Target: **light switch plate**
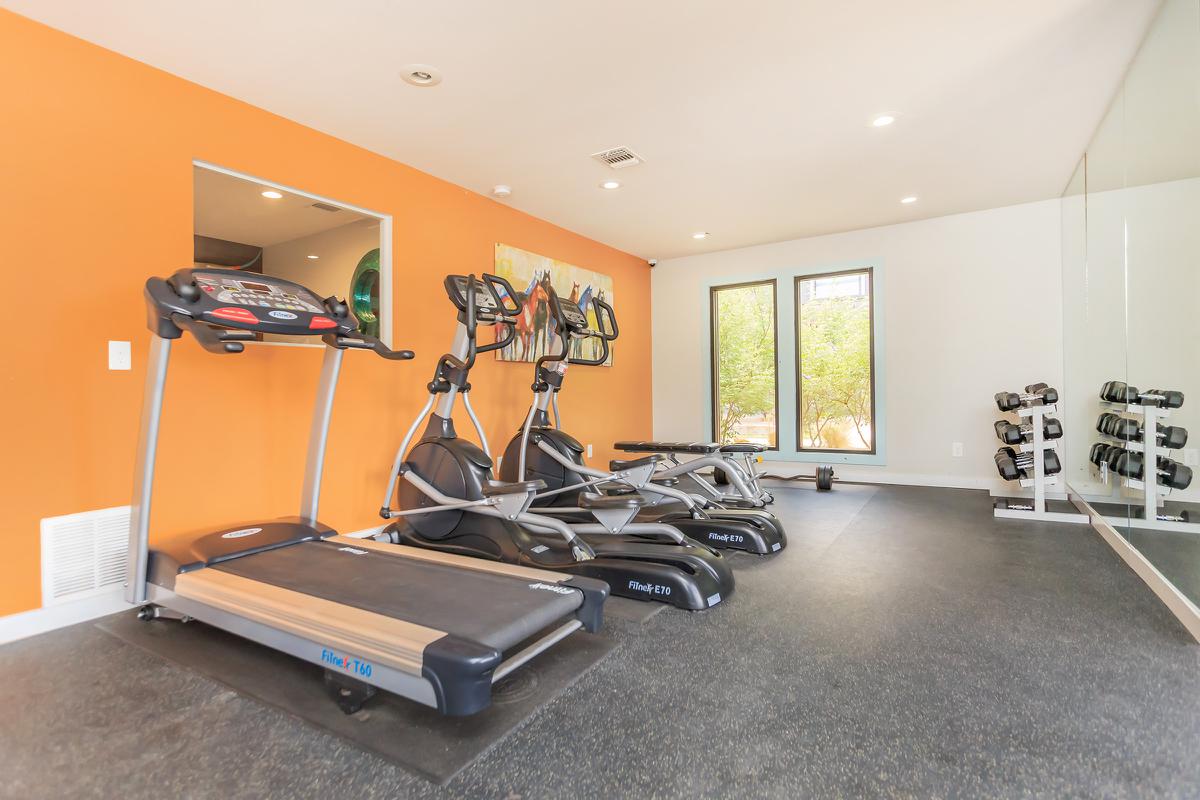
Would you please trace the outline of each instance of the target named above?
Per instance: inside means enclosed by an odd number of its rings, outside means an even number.
[[[131,342],[127,341],[118,341],[110,340],[108,343],[108,368],[111,370],[131,370],[132,366],[131,349]]]
[[[1189,448],[1184,450],[1184,463],[1188,466],[1200,466],[1200,451],[1194,448]]]
[[[591,458],[593,454],[593,448],[592,444],[587,444],[586,449],[586,454],[587,458]]]
[[[964,447],[963,443],[959,442],[954,442],[952,445],[952,457],[963,457],[964,453]]]

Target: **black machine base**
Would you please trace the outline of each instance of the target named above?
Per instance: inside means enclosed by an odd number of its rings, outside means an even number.
[[[515,523],[499,518],[453,509],[399,518],[383,531],[393,543],[592,577],[609,583],[612,595],[663,602],[693,611],[714,606],[733,593],[734,579],[731,567],[716,550],[691,540],[682,543],[651,537],[616,534],[585,534],[580,537],[597,553],[595,560],[577,561],[560,535],[534,533]],[[427,434],[411,451],[405,463],[419,475],[452,497],[479,499],[491,474],[492,460],[481,448],[460,438],[446,436],[435,426],[440,418],[433,414]],[[405,480],[397,488],[397,508],[412,509],[435,506],[431,500]]]
[[[781,524],[770,515],[754,515],[734,516],[738,510],[729,509],[707,513],[709,517],[697,519],[685,510],[664,514],[660,512],[652,517],[653,521],[674,526],[687,536],[715,548],[737,550],[759,555],[767,555],[781,551],[786,545],[786,538]]]
[[[347,676],[328,670],[324,670],[324,684],[327,692],[336,703],[342,712],[346,714],[354,714],[361,710],[365,703],[375,696],[378,690],[374,686]]]
[[[427,538],[401,519],[383,531],[393,543],[580,575],[604,581],[608,584],[612,595],[665,603],[688,610],[703,610],[718,604],[732,594],[734,583],[732,568],[719,552],[693,541],[683,544],[631,535],[586,535],[581,537],[596,551],[596,558],[577,562],[567,551],[564,541],[552,535],[534,535],[500,520],[482,517],[462,527],[472,532],[435,539]]]

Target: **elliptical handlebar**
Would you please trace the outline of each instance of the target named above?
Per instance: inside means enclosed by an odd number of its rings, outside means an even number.
[[[465,322],[468,338],[471,342],[475,341],[478,323],[476,315],[476,299],[475,290],[477,285],[477,281],[473,273],[467,275]],[[474,361],[473,352],[470,361]]]
[[[569,358],[569,339],[565,331],[566,325],[563,317],[560,297],[551,285],[547,293],[549,309],[552,317],[555,322],[555,332],[560,342],[561,352],[556,354],[548,352],[539,357],[535,362],[534,368],[535,376],[540,374],[543,364],[549,362],[561,362]]]
[[[522,311],[522,306],[517,299],[518,294],[509,281],[499,275],[484,273],[482,279],[496,300],[500,312],[506,317],[514,318],[520,315]],[[506,296],[509,300],[511,305],[504,302]],[[503,293],[497,290],[502,289]]]
[[[501,316],[495,319],[493,326],[501,326],[504,330],[503,335],[497,336],[494,342],[474,348],[477,353],[484,353],[502,349],[512,343],[516,337],[516,327],[514,319],[522,313],[522,306],[518,303],[516,291],[506,279],[497,275],[485,273],[481,277],[483,282],[495,300]],[[510,301],[507,305],[504,298]]]
[[[555,331],[561,343],[561,352],[556,354],[546,354],[539,358],[535,364],[535,374],[539,371],[544,362],[564,362],[571,364],[595,366],[605,364],[610,354],[610,343],[619,337],[619,329],[612,306],[597,296],[592,298],[592,306],[596,315],[597,330],[570,325],[564,313],[561,299],[552,286],[548,290],[550,312],[555,321]],[[573,335],[579,338],[593,338],[600,342],[601,354],[594,358],[586,358],[578,356],[570,356],[569,338]]]
[[[596,309],[597,317],[597,324],[600,329],[597,333],[608,341],[612,341],[618,338],[619,334],[619,328],[616,321],[615,312],[611,305],[597,296],[593,298],[593,304]],[[604,321],[606,317],[612,332],[606,334]],[[604,315],[600,314],[603,309]]]
[[[597,297],[592,297],[592,307],[595,311],[598,329],[594,331],[590,330],[583,334],[584,338],[595,338],[600,342],[601,353],[595,358],[586,358],[578,356],[568,358],[569,364],[597,366],[602,365],[608,360],[610,353],[610,342],[616,339],[619,332],[611,305]],[[606,317],[612,332],[607,332],[605,324]]]

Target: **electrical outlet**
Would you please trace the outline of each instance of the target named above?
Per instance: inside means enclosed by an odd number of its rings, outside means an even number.
[[[586,444],[586,454],[587,458],[591,458],[593,454],[593,444]]]
[[[1188,448],[1183,451],[1184,455],[1184,463],[1188,466],[1200,466],[1200,450],[1193,448]]]
[[[131,342],[127,341],[116,341],[110,340],[108,343],[108,370],[131,370],[132,366],[131,349]]]
[[[964,457],[964,447],[963,443],[959,442],[954,442],[952,445],[952,457]]]

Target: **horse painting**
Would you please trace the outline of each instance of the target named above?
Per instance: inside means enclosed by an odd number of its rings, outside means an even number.
[[[531,362],[558,346],[554,341],[554,332],[549,310],[549,292],[554,289],[563,304],[572,303],[587,316],[590,326],[595,329],[595,312],[592,306],[592,297],[611,297],[612,277],[579,268],[506,245],[497,244],[495,271],[514,285],[520,312],[515,319],[515,335],[512,343],[496,353],[499,360]],[[599,343],[592,339],[574,339],[570,346],[570,355],[574,357],[595,358],[602,352]]]

